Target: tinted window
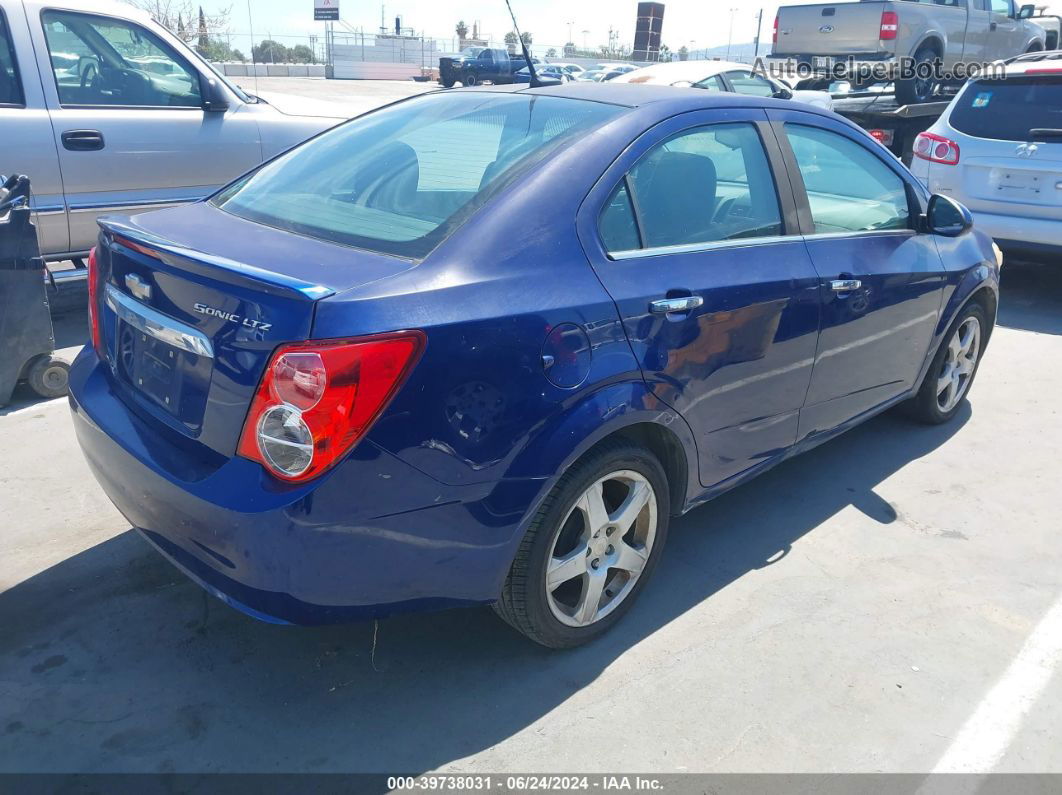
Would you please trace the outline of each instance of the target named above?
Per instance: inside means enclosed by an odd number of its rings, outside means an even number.
[[[820,128],[787,124],[785,128],[807,191],[816,233],[827,233],[907,228],[909,224],[909,207],[905,184],[902,178],[869,149],[847,137]]]
[[[221,192],[213,201],[222,209],[247,219],[286,230],[375,251],[422,258],[513,175],[544,158],[573,137],[586,133],[624,110],[618,106],[553,97],[467,92],[449,92],[400,103],[339,127],[278,158]]]
[[[5,16],[0,9],[0,105],[24,105],[24,100],[16,63],[13,45]]]
[[[628,178],[633,193],[646,248],[722,241],[782,234],[782,227],[777,194],[761,140],[753,124],[740,123],[714,125],[679,135],[654,148],[631,171]]]
[[[202,107],[198,74],[172,52],[166,44],[142,27],[114,18],[46,10],[42,16],[52,66],[60,100],[63,105],[110,105],[152,107]]]
[[[732,71],[725,74],[736,93],[746,95],[764,97],[772,97],[776,90],[768,80],[758,75],[742,71]]]
[[[1062,129],[1062,77],[1031,77],[1013,76],[1003,80],[983,80],[970,84],[954,104],[949,121],[956,130],[975,137],[1022,142],[1029,141],[1031,129]]]
[[[626,181],[624,181],[616,189],[602,213],[600,224],[601,237],[606,251],[613,252],[633,250],[640,248],[640,241]]]

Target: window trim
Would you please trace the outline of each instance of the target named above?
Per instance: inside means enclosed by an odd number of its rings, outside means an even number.
[[[685,254],[764,245],[790,241],[801,234],[798,217],[794,214],[799,205],[792,205],[794,198],[791,191],[784,191],[779,176],[786,176],[784,159],[777,146],[770,123],[766,120],[735,119],[712,121],[692,124],[656,140],[629,166],[605,194],[606,198],[598,212],[594,227],[598,245],[608,261],[620,261],[671,254]],[[760,139],[776,195],[781,234],[697,243],[647,247],[632,250],[611,252],[607,249],[601,231],[600,221],[610,198],[622,183],[626,184],[639,239],[643,246],[645,241],[637,192],[628,177],[631,171],[651,153],[669,141],[706,128],[735,124],[744,124],[753,127]]]
[[[207,93],[203,73],[159,35],[136,21],[108,14],[51,7],[45,7],[39,13],[41,29],[44,38],[45,52],[56,93],[56,98],[61,109],[81,109],[148,110],[205,111],[202,102]],[[200,105],[156,105],[63,103],[57,77],[51,63],[51,47],[44,15],[49,13],[70,15],[89,18],[106,20],[136,28],[142,31],[178,64],[183,66],[199,81]]]
[[[836,239],[860,237],[870,235],[877,236],[920,233],[919,220],[923,211],[909,180],[900,170],[897,163],[891,162],[855,135],[828,125],[814,123],[815,117],[808,113],[806,119],[794,120],[774,118],[771,123],[790,174],[802,235],[806,239]],[[863,230],[823,233],[817,232],[811,210],[807,188],[785,129],[786,125],[802,126],[824,131],[848,139],[874,157],[896,176],[903,183],[908,209],[908,226],[894,229]]]
[[[25,88],[18,62],[18,53],[15,47],[14,34],[9,20],[4,10],[0,7],[0,22],[3,22],[3,27],[7,32],[7,41],[9,53],[12,61],[13,76],[18,92],[21,97],[21,102],[14,103],[0,102],[0,108],[11,109],[26,109],[27,105]]]

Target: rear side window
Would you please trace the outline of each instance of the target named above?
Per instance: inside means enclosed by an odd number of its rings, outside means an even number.
[[[866,147],[842,135],[816,127],[786,124],[785,129],[806,188],[816,233],[833,233],[901,229],[909,228],[910,212],[906,186],[902,178]]]
[[[1031,131],[1040,129],[1057,131],[1062,130],[1062,76],[1045,76],[1025,77],[1016,75],[1003,80],[982,80],[970,84],[956,101],[951,112],[950,125],[960,132],[979,138],[1023,142],[1031,140]],[[1062,134],[1056,131],[1055,138]]]
[[[223,190],[211,201],[223,210],[252,221],[301,234],[382,253],[415,258],[423,257],[516,175],[575,138],[627,109],[609,104],[554,97],[450,91],[400,103],[338,127],[298,147]]]
[[[627,175],[626,184],[631,193],[643,239],[640,247],[649,248],[719,242],[782,234],[779,200],[762,142],[754,125],[746,123],[728,123],[701,128],[678,135],[650,150]],[[625,205],[622,185],[603,214],[600,227],[604,246],[611,254],[639,240],[630,202]]]
[[[52,67],[60,101],[62,105],[161,107],[203,107],[198,74],[193,70],[156,36],[140,26],[114,18],[59,11],[43,11],[42,18]]]
[[[20,106],[24,105],[24,97],[16,63],[15,54],[12,39],[4,13],[0,9],[0,105],[9,105]]]

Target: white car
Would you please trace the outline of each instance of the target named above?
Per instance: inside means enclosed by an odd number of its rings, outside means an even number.
[[[933,126],[916,138],[911,171],[933,191],[952,197],[972,210],[978,228],[991,235],[1005,252],[1021,256],[1058,258],[1062,251],[1062,50],[1022,55],[1007,65],[1007,78],[970,81]]]
[[[656,64],[616,77],[613,82],[622,83],[645,83],[663,85],[683,86],[762,97],[774,97],[802,102],[827,110],[832,109],[832,99],[829,93],[822,91],[794,90],[780,81],[765,76],[753,71],[749,65],[724,61],[706,60],[692,60]]]

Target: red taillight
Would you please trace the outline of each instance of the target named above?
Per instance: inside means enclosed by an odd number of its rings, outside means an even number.
[[[960,157],[960,152],[958,144],[944,137],[928,132],[923,132],[917,136],[914,145],[913,152],[915,156],[928,161],[945,165],[958,165]]]
[[[277,477],[294,483],[310,480],[330,468],[360,440],[390,402],[418,360],[427,340],[421,331],[403,331],[348,340],[313,341],[282,346],[274,353],[249,410],[237,451],[240,456],[256,461]]]
[[[1023,74],[1028,75],[1057,75],[1062,74],[1062,67],[1048,68],[1050,67],[1042,67],[1040,68],[1027,69]]]
[[[898,36],[899,18],[898,13],[894,11],[883,11],[881,15],[879,39],[885,41],[896,40]]]
[[[779,27],[778,16],[776,16],[774,21],[773,34],[773,43],[778,44],[778,29]]]
[[[870,129],[868,131],[870,135],[885,146],[890,147],[894,142],[894,131],[887,129]]]
[[[98,356],[103,357],[103,351],[98,301],[99,291],[99,279],[97,253],[97,248],[93,247],[90,251],[88,259],[87,272],[88,294],[88,313],[92,344]]]

